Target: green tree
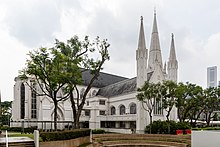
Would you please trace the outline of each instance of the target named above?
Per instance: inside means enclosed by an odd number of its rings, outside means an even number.
[[[162,99],[162,108],[166,110],[164,111],[167,111],[166,117],[169,122],[170,111],[171,112],[176,102],[176,94],[177,84],[175,82],[171,81],[164,81],[163,84]]]
[[[220,98],[219,100],[220,94],[220,87],[210,87],[206,89],[205,90],[205,96],[206,94],[205,101],[205,107],[204,112],[206,117],[205,121],[206,121],[208,127],[210,124],[210,122],[214,115],[213,114],[214,111],[219,111],[220,109],[220,105],[219,107],[220,102]]]
[[[205,97],[203,88],[200,86],[195,86],[193,90],[192,89],[190,97],[187,102],[187,103],[189,107],[191,107],[190,111],[189,109],[188,117],[192,126],[196,126],[195,125],[201,114],[204,110],[205,106]]]
[[[152,122],[152,116],[153,110],[155,106],[156,102],[161,101],[162,97],[162,85],[159,83],[155,83],[157,84],[153,83],[145,82],[144,86],[143,87],[138,89],[137,99],[142,102],[142,105],[145,110],[149,113],[150,121],[150,125]]]
[[[2,120],[0,122],[4,125],[9,125],[9,123],[11,115],[11,107],[12,101],[3,101],[5,102],[1,102],[1,110],[2,114],[0,119]]]
[[[176,90],[176,106],[178,110],[177,109],[177,114],[180,122],[184,122],[188,117],[190,109],[192,108],[191,105],[190,106],[188,102],[192,96],[193,90],[195,89],[196,85],[188,82],[185,84],[183,83],[179,83]]]
[[[61,51],[61,52],[65,57],[67,65],[68,65],[66,70],[68,74],[73,72],[76,74],[69,74],[69,75],[65,77],[68,79],[65,92],[69,94],[71,102],[72,110],[74,121],[74,128],[79,128],[79,119],[85,103],[87,94],[91,88],[94,81],[98,78],[100,71],[101,71],[106,60],[109,60],[109,56],[108,49],[110,45],[105,38],[103,41],[98,36],[94,42],[91,42],[87,37],[82,41],[79,40],[77,36],[73,37],[75,38],[72,38],[65,43],[57,41],[56,45]],[[88,70],[89,70],[91,75],[91,78],[89,79],[88,84],[82,96],[83,97],[80,97],[79,92],[77,85],[78,85],[82,83],[82,73]],[[94,54],[101,56],[95,60],[95,59],[90,56]],[[74,97],[73,93],[74,89],[76,91],[77,95],[74,99]]]
[[[61,97],[58,98],[57,95],[60,90],[65,87],[65,85],[68,81],[67,75],[71,74],[75,74],[74,72],[72,73],[67,73],[66,70],[69,67],[66,63],[65,56],[61,53],[57,47],[56,45],[55,47],[49,48],[43,48],[43,47],[33,51],[28,54],[30,59],[29,58],[26,62],[26,67],[21,71],[20,76],[21,80],[26,80],[26,82],[32,90],[35,90],[35,88],[31,86],[35,84],[32,83],[37,83],[41,90],[40,91],[34,91],[36,92],[38,96],[44,96],[44,95],[52,99],[52,100],[54,104],[54,129],[57,130],[57,114],[58,104],[61,100],[62,101],[68,97],[68,95]],[[31,77],[31,83],[27,82]]]
[[[41,90],[40,94],[37,90],[36,92],[38,96],[46,95],[53,100],[54,106],[54,125],[55,131],[57,128],[57,111],[59,102],[70,98],[72,106],[74,121],[75,128],[79,128],[79,119],[82,110],[85,103],[86,97],[88,93],[91,88],[92,84],[98,77],[103,65],[106,60],[109,60],[108,48],[110,45],[108,44],[106,39],[101,41],[98,36],[94,42],[90,42],[87,35],[83,41],[80,41],[78,37],[76,36],[68,40],[67,39],[67,43],[61,42],[58,40],[56,40],[55,46],[51,48],[41,48],[35,51],[28,53],[30,58],[27,62],[26,68],[21,71],[20,77],[24,80],[30,77],[34,79],[32,81],[37,83]],[[82,99],[79,101],[79,94],[77,86],[78,85],[82,84],[82,73],[86,70],[90,70],[92,76],[86,89]],[[98,51],[102,58],[96,60],[90,57],[92,53],[98,53],[94,51]],[[77,98],[73,98],[73,92],[75,89],[77,92]],[[57,97],[59,91],[63,93],[62,97]],[[26,83],[33,89],[31,90],[36,90],[31,86],[34,84]]]

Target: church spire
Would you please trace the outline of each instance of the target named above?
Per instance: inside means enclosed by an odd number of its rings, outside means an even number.
[[[145,37],[144,33],[143,20],[143,16],[141,16],[141,22],[140,29],[139,38],[138,45],[138,49],[142,49],[140,50],[146,49]]]
[[[153,27],[152,31],[151,40],[150,49],[149,56],[148,71],[154,71],[155,67],[154,68],[155,62],[157,62],[157,65],[158,63],[161,69],[163,68],[162,58],[160,46],[159,37],[157,25],[156,15],[156,11],[154,9],[154,14]]]
[[[170,53],[168,63],[168,80],[171,80],[177,82],[178,62],[176,58],[176,55],[174,41],[174,36],[172,32],[171,44],[170,49]]]
[[[172,34],[171,37],[172,35],[171,44],[170,51],[169,60],[176,60],[175,46],[174,43],[174,36],[172,32]]]

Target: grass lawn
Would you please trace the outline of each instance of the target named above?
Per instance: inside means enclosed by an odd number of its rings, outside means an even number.
[[[34,134],[23,134],[19,133],[15,132],[17,133],[15,133],[10,134],[9,132],[9,137],[28,137],[34,140]],[[42,140],[40,136],[39,139],[40,143]]]

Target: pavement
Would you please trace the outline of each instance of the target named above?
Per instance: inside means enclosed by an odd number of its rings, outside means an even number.
[[[8,137],[8,142],[22,142],[33,141],[33,139],[31,139],[28,137]],[[0,143],[2,143],[6,142],[6,138],[5,137],[1,137],[3,138],[0,138]]]

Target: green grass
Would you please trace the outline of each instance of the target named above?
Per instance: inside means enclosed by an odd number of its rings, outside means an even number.
[[[34,140],[34,134],[25,134],[17,133],[16,133],[9,134],[9,137],[28,137]],[[39,136],[39,141],[42,142],[41,136],[40,138]]]

